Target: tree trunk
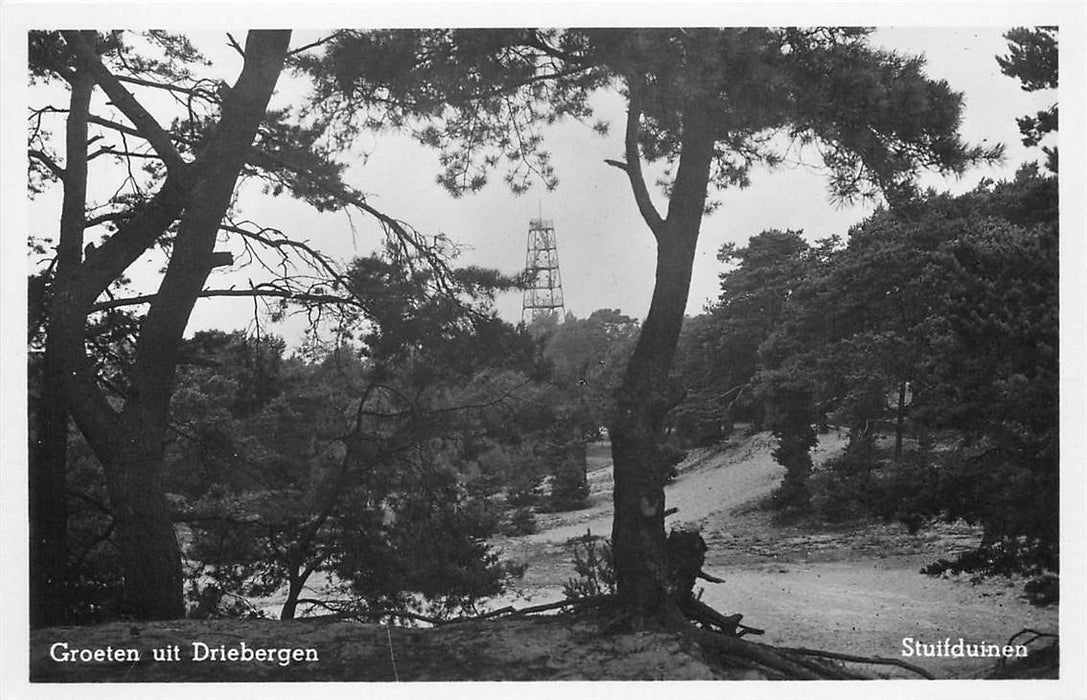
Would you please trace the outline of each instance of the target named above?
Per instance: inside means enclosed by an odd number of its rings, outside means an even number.
[[[51,340],[57,334],[55,309],[65,298],[56,292],[81,264],[87,180],[87,148],[89,108],[95,82],[80,65],[70,75],[69,117],[66,121],[64,191],[56,257],[48,317],[40,399],[37,408],[37,443],[33,448],[28,480],[30,552],[30,622],[34,627],[61,624],[65,615],[64,585],[66,577],[67,549],[66,467],[69,413],[63,386],[63,366],[56,344]]]
[[[32,447],[28,482],[30,553],[30,624],[35,627],[62,624],[64,615],[63,586],[66,574],[67,553],[66,471],[68,415],[63,394],[57,390],[57,380],[51,366],[55,364],[47,354],[43,375],[41,396],[38,400],[35,443]]]
[[[116,460],[104,465],[111,502],[114,506],[119,549],[125,578],[122,611],[138,619],[168,619],[184,617],[185,611],[182,593],[183,579],[179,546],[161,480],[161,468],[163,457],[162,439],[139,439],[140,432],[133,426],[126,431],[131,437],[119,451]]]
[[[281,610],[280,620],[291,620],[295,618],[298,603],[304,583],[304,579],[297,575],[292,575],[289,580],[287,597]]]
[[[282,68],[290,37],[290,31],[253,31],[246,40],[244,69],[234,87],[226,92],[221,119],[194,164],[187,165],[175,154],[162,156],[172,170],[159,193],[139,209],[71,275],[59,280],[51,321],[56,331],[50,338],[63,365],[62,380],[72,414],[105,471],[110,500],[115,512],[123,568],[125,612],[142,619],[166,619],[184,615],[183,586],[180,553],[161,479],[164,439],[178,351],[191,311],[213,265],[213,251],[220,224]],[[89,308],[106,287],[181,217],[166,273],[141,325],[130,386],[123,410],[119,415],[97,386],[96,372],[85,351],[84,335]],[[112,99],[136,125],[145,125],[148,139],[169,139],[92,53],[93,43],[73,32],[64,35]],[[80,204],[77,225],[82,232],[84,212]],[[169,144],[155,146],[167,152]]]
[[[657,276],[652,305],[618,392],[615,418],[610,430],[614,468],[614,500],[615,510],[612,538],[618,581],[618,591],[640,626],[648,618],[671,613],[666,608],[667,561],[664,524],[664,477],[659,450],[662,422],[674,399],[669,396],[667,375],[675,349],[686,303],[694,253],[694,237],[677,240],[677,244],[659,246]]]
[[[680,158],[666,219],[657,222],[647,219],[657,239],[657,259],[654,291],[650,308],[617,394],[616,411],[610,430],[614,468],[614,518],[612,539],[617,577],[617,591],[637,628],[651,621],[669,623],[679,618],[678,603],[668,582],[668,561],[664,523],[664,472],[659,449],[663,419],[679,398],[668,386],[668,376],[675,353],[687,303],[695,251],[704,207],[714,140],[706,123],[695,110],[687,110]],[[633,161],[628,139],[628,169]]]

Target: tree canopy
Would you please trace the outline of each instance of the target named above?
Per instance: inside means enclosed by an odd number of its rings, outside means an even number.
[[[1007,32],[1003,37],[1008,41],[1009,55],[996,57],[1003,74],[1020,80],[1023,90],[1030,92],[1057,89],[1059,84],[1058,39],[1056,26],[1018,27]],[[1039,111],[1033,116],[1023,116],[1016,120],[1026,146],[1038,146],[1044,138],[1058,128],[1058,106],[1055,101],[1050,107]],[[1058,171],[1058,147],[1054,145],[1041,148],[1047,157],[1047,166],[1053,173]]]

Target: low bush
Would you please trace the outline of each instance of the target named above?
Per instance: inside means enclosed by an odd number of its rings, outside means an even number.
[[[616,590],[616,576],[614,564],[614,556],[610,540],[592,534],[588,530],[585,535],[567,541],[572,547],[575,576],[570,578],[563,586],[563,594],[568,599],[573,599],[606,594],[614,594]]]
[[[508,518],[500,530],[504,535],[514,537],[532,534],[537,531],[537,523],[532,509],[528,507],[518,507],[509,512]]]

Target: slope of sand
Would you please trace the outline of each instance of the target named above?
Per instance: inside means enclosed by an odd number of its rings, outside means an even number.
[[[703,584],[702,600],[724,613],[743,612],[745,623],[767,630],[761,640],[778,645],[816,648],[847,653],[902,658],[904,638],[931,644],[949,639],[1002,644],[1025,627],[1054,633],[1058,631],[1058,607],[1037,608],[1019,597],[1023,580],[999,578],[973,583],[966,577],[934,578],[919,574],[921,566],[976,545],[980,532],[965,525],[939,525],[913,535],[897,524],[859,523],[834,528],[776,524],[771,515],[757,507],[779,483],[785,470],[772,459],[773,437],[759,432],[720,447],[694,451],[680,467],[680,474],[666,489],[667,506],[680,509],[667,522],[669,527],[698,527],[709,545],[705,571],[726,580],[720,584]],[[595,534],[610,536],[612,480],[606,446],[597,445],[590,451],[590,507],[579,512],[540,515],[538,533],[497,542],[507,555],[530,565],[516,591],[494,604],[542,603],[562,600],[561,584],[573,575],[569,540],[590,530]],[[992,659],[908,658],[941,677],[968,677],[986,671]],[[833,432],[822,436],[814,454],[816,466],[844,448],[844,438]]]

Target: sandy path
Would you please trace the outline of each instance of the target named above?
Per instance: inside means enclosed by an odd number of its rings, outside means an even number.
[[[743,611],[747,623],[767,630],[760,640],[775,645],[816,648],[860,655],[902,658],[902,640],[909,637],[929,645],[946,639],[1003,644],[1014,634],[1027,627],[1052,631],[1057,629],[1057,610],[1036,608],[1017,598],[1021,582],[997,580],[974,585],[965,580],[944,580],[918,574],[919,567],[929,559],[915,555],[870,561],[848,561],[801,564],[706,568],[726,579],[725,583],[705,586],[703,601],[720,611]],[[985,671],[993,659],[909,658],[938,677],[966,677]]]
[[[1002,644],[1012,635],[1026,627],[1052,632],[1058,630],[1058,608],[1035,608],[1018,597],[1023,581],[999,579],[973,584],[965,579],[939,579],[918,574],[921,566],[975,542],[976,533],[966,526],[938,528],[912,537],[897,525],[873,525],[851,530],[811,533],[802,529],[774,526],[769,514],[746,507],[767,496],[780,481],[784,469],[769,456],[774,443],[767,434],[757,434],[726,447],[693,452],[666,490],[667,506],[680,508],[667,524],[699,526],[710,545],[705,571],[725,579],[722,584],[705,584],[702,600],[722,612],[743,612],[746,623],[767,630],[761,640],[772,644],[815,648],[869,656],[902,657],[902,640],[909,637],[928,644],[950,639]],[[595,534],[611,534],[611,464],[597,463],[590,477],[592,507],[578,512],[539,516],[540,533],[503,542],[505,552],[530,564],[518,592],[534,604],[561,600],[561,583],[572,575],[569,549],[561,544],[589,529]],[[909,658],[939,677],[969,677],[990,668],[992,659]],[[844,447],[842,439],[833,433],[822,436],[814,455],[817,464]],[[502,604],[520,602],[516,595],[504,597]]]
[[[730,447],[694,450],[681,467],[680,475],[665,487],[666,507],[680,509],[668,520],[668,526],[705,524],[710,516],[721,511],[732,509],[766,495],[779,483],[785,470],[770,457],[771,438],[766,434],[759,434],[747,438]],[[611,465],[609,460],[589,473],[591,495],[589,508],[568,513],[537,515],[538,532],[520,539],[530,544],[564,542],[589,530],[596,535],[610,536],[613,514]],[[841,440],[833,433],[823,438],[816,452],[817,459],[840,448]]]

